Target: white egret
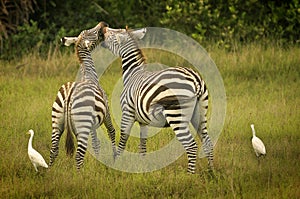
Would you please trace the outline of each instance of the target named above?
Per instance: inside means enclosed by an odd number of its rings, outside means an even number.
[[[37,167],[39,166],[43,167],[48,168],[48,166],[41,154],[34,149],[33,150],[32,143],[33,138],[34,134],[34,131],[31,129],[26,133],[31,135],[28,143],[28,154],[29,158],[31,161],[36,171],[38,172],[38,171]]]
[[[266,151],[265,146],[261,139],[257,137],[256,136],[254,126],[254,124],[249,125],[251,126],[252,131],[253,135],[252,140],[252,145],[256,154],[257,157],[260,157],[262,155],[266,155]]]

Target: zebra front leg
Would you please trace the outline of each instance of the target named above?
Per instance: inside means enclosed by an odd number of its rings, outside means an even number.
[[[148,127],[144,124],[139,123],[140,127],[140,138],[139,151],[142,156],[145,156],[147,151],[146,146],[147,139]]]

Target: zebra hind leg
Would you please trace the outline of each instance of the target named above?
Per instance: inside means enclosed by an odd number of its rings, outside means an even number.
[[[140,156],[145,156],[147,152],[146,146],[147,138],[140,138],[139,151],[139,153],[142,155]]]
[[[92,135],[91,133],[92,141],[92,146],[95,153],[95,156],[98,157],[100,152],[100,142],[97,136],[97,133],[95,129],[94,129],[91,131]]]
[[[50,152],[50,161],[49,165],[52,166],[54,162],[54,161],[58,155],[59,151],[59,141],[62,134],[64,130],[65,124],[65,107],[68,102],[67,101],[67,97],[74,86],[76,84],[73,82],[67,82],[61,86],[58,92],[55,100],[52,106],[52,146]]]
[[[129,137],[129,134],[121,132],[120,141],[118,145],[118,149],[116,153],[116,158],[122,154],[125,149],[127,141]]]
[[[183,120],[180,114],[172,113],[173,112],[168,113],[168,110],[165,110],[166,119],[168,123],[173,130],[178,140],[183,146],[186,151],[188,160],[188,173],[195,173],[195,170],[197,155],[198,148],[196,143],[192,135],[189,130],[189,122]]]
[[[77,141],[78,145],[75,158],[77,167],[77,169],[79,169],[83,166],[84,158],[87,148],[88,142],[88,134],[87,134],[82,133],[77,136]]]
[[[107,132],[109,136],[112,143],[113,157],[115,160],[116,156],[116,151],[115,136],[115,128],[113,126],[109,112],[108,113],[105,118],[104,120],[104,124],[107,130]]]
[[[203,135],[202,137],[203,149],[206,156],[208,160],[208,162],[209,170],[212,171],[214,170],[213,159],[213,145],[209,136],[207,135],[209,134],[204,135],[202,134]]]
[[[141,156],[145,156],[147,151],[146,146],[147,138],[148,128],[147,126],[140,123],[139,126],[140,124],[140,138],[139,151],[141,155]]]
[[[121,130],[120,141],[118,145],[118,148],[116,154],[116,158],[122,154],[125,149],[127,141],[129,137],[130,132],[135,120],[134,121],[134,116],[130,117],[130,121],[129,119],[124,117],[124,112],[123,112],[121,120]],[[127,115],[126,117],[128,117]]]
[[[50,152],[50,159],[49,166],[52,166],[55,160],[58,155],[59,151],[59,141],[63,131],[62,131],[58,129],[53,129],[52,136],[52,146]]]
[[[208,134],[207,127],[207,120],[206,116],[207,108],[205,107],[200,107],[198,103],[197,102],[196,108],[194,111],[193,116],[191,120],[191,122],[201,140],[203,146],[203,150],[208,160],[208,167],[210,171],[213,171],[214,167],[213,162],[213,145],[211,140]]]

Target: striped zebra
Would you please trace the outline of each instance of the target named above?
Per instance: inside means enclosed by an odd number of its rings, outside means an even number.
[[[66,145],[66,150],[68,155],[72,156],[74,152],[74,144],[72,132],[73,132],[77,139],[76,163],[79,170],[82,166],[87,148],[89,134],[92,138],[92,146],[97,156],[99,154],[100,142],[97,136],[96,130],[103,122],[107,130],[112,143],[113,151],[115,155],[115,130],[112,124],[106,95],[103,89],[99,85],[98,77],[95,68],[91,55],[93,50],[100,42],[103,38],[102,29],[108,25],[102,22],[101,21],[97,26],[91,29],[82,31],[78,37],[65,37],[61,39],[62,43],[67,46],[75,43],[76,53],[80,63],[80,80],[75,82],[68,82],[61,86],[58,92],[56,99],[53,104],[52,111],[52,146],[50,152],[50,166],[53,165],[55,159],[58,155],[59,149],[59,140],[65,128],[67,132]]]
[[[116,155],[119,156],[124,150],[133,124],[137,121],[140,126],[140,153],[146,153],[146,145],[147,125],[158,127],[171,127],[180,142],[186,151],[188,159],[188,173],[194,173],[196,163],[198,147],[189,129],[189,123],[191,122],[202,142],[204,151],[208,160],[209,169],[213,171],[213,146],[207,130],[207,123],[208,97],[209,97],[205,82],[202,79],[194,70],[184,67],[172,67],[162,70],[154,72],[149,72],[144,69],[145,63],[145,58],[141,50],[138,46],[136,40],[143,38],[146,33],[146,29],[132,31],[125,29],[113,29],[107,27],[103,29],[104,39],[102,46],[108,49],[114,54],[122,58],[123,81],[124,87],[120,99],[122,112],[121,123],[121,136]]]

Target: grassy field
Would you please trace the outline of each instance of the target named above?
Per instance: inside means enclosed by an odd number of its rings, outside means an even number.
[[[300,198],[300,130],[300,47],[294,47],[285,49],[272,45],[267,47],[259,45],[242,46],[237,52],[228,52],[212,47],[209,52],[219,69],[225,84],[227,99],[227,111],[225,125],[215,148],[215,178],[211,178],[206,171],[206,158],[200,159],[197,163],[197,170],[195,175],[186,174],[187,160],[185,155],[167,167],[157,171],[139,174],[127,173],[112,169],[97,161],[91,154],[87,153],[84,168],[78,172],[75,167],[75,159],[66,157],[64,148],[61,147],[60,153],[53,167],[47,170],[41,168],[40,173],[36,173],[27,156],[27,145],[29,137],[26,133],[31,127],[36,132],[33,142],[34,147],[49,161],[49,152],[51,145],[51,108],[58,89],[64,81],[74,81],[78,68],[76,58],[72,55],[54,53],[43,59],[34,54],[17,62],[0,62],[0,122],[0,158],[0,198],[281,198]],[[253,152],[250,140],[251,134],[250,123],[255,123],[257,134],[264,142],[267,150],[267,155],[259,164]],[[110,96],[111,80],[121,76],[120,72],[107,74],[106,80],[100,80],[104,87]],[[136,148],[135,139],[129,139],[129,147]],[[150,149],[160,141],[153,139],[149,142]],[[65,135],[60,143],[64,145]]]

